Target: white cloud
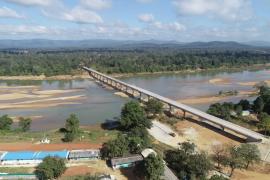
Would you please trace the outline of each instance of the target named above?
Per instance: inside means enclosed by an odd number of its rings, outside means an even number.
[[[155,18],[154,18],[153,14],[152,14],[144,13],[146,14],[142,14],[138,16],[138,19],[142,22],[146,23],[150,23],[154,21]]]
[[[76,7],[71,10],[72,11],[66,12],[65,12],[62,14],[60,14],[60,18],[64,20],[70,21],[78,23],[86,24],[97,23],[102,23],[103,21],[101,17],[96,13],[93,11],[87,10],[80,7]]]
[[[26,25],[0,25],[0,34],[6,34],[17,35],[34,34],[47,34],[53,32],[50,29],[44,26],[40,26]]]
[[[180,15],[206,15],[210,17],[218,17],[226,20],[235,21],[243,21],[251,19],[253,16],[251,1],[249,0],[173,0],[173,4],[177,9]]]
[[[174,32],[179,32],[184,31],[186,30],[186,26],[182,24],[180,24],[179,22],[165,23],[164,23],[157,21],[154,22],[150,25],[156,28],[165,32],[167,31]]]
[[[142,3],[150,3],[154,1],[155,0],[136,0],[137,2]]]
[[[4,18],[24,18],[24,16],[18,14],[16,11],[6,7],[0,7],[0,19],[1,17]]]
[[[48,6],[53,4],[57,1],[59,0],[4,0],[4,1],[17,4],[27,6]]]
[[[89,8],[95,10],[99,10],[106,9],[111,7],[111,1],[109,0],[81,0],[80,2],[80,6],[81,6],[85,8]]]

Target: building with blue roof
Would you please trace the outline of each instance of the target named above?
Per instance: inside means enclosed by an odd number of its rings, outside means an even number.
[[[40,151],[42,152],[38,152],[35,157],[36,160],[42,160],[46,157],[50,156],[51,157],[57,157],[65,159],[67,159],[69,152],[67,151]]]
[[[69,158],[68,157],[69,151],[63,150],[65,151],[43,151],[37,152],[27,151],[9,152],[5,153],[1,158],[0,160],[2,165],[10,165],[31,164],[37,164],[41,163],[44,158],[49,156],[52,157],[57,157],[65,159]]]
[[[12,160],[32,160],[35,156],[35,152],[27,151],[22,151],[20,152],[7,152],[2,158],[3,161]]]

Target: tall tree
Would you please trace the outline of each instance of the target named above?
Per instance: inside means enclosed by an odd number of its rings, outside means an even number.
[[[9,117],[7,116],[9,115],[2,115],[4,116],[0,117],[0,130],[10,130],[10,126],[13,124],[13,120]]]
[[[245,168],[248,169],[249,165],[259,161],[260,159],[260,152],[257,146],[258,145],[252,144],[241,144],[238,148],[238,150],[245,162],[246,163]]]
[[[235,146],[228,146],[227,149],[227,153],[225,161],[223,163],[224,166],[229,166],[231,170],[230,171],[230,176],[229,174],[230,178],[233,174],[235,169],[242,169],[244,167],[245,163],[244,159],[241,154],[241,153],[237,147]]]
[[[213,153],[212,157],[215,163],[217,163],[217,167],[220,171],[221,168],[221,164],[223,164],[226,158],[226,151],[224,147],[220,144],[218,145],[214,145],[212,148]]]
[[[65,172],[66,168],[64,160],[59,158],[53,157],[45,157],[47,158],[43,159],[43,162],[39,164],[36,168],[35,173],[40,180],[55,179],[59,178],[64,172]]]
[[[262,112],[259,116],[259,120],[260,120],[258,124],[258,128],[262,129],[263,131],[264,129],[265,135],[269,130],[270,132],[270,115],[267,115],[269,114],[263,112],[263,114]]]
[[[31,126],[32,120],[30,118],[26,118],[20,117],[19,121],[19,125],[20,129],[24,132],[29,131]]]
[[[127,155],[129,152],[129,146],[128,148],[129,143],[127,137],[124,135],[119,134],[117,138],[117,139],[109,141],[103,145],[103,147],[101,151],[103,158],[106,159],[117,157],[122,157],[120,156]]]
[[[145,160],[144,158],[142,169],[143,174],[146,180],[160,180],[162,175],[163,175],[164,171],[164,167],[163,160],[159,155],[150,154]]]
[[[259,114],[263,111],[264,107],[264,101],[263,100],[259,95],[258,99],[257,97],[255,101],[254,99],[253,107],[254,113],[255,111],[258,115]]]
[[[79,120],[75,114],[71,114],[69,118],[66,121],[65,128],[66,130],[64,140],[68,142],[73,141],[77,136],[79,132],[80,121]]]
[[[145,108],[147,113],[150,113],[156,115],[154,114],[158,114],[162,112],[163,104],[159,101],[156,99],[152,99],[154,98],[150,99],[147,103],[146,101],[146,106]]]
[[[129,130],[136,127],[140,127],[149,128],[152,126],[152,122],[148,119],[146,117],[145,113],[143,109],[138,102],[134,101],[129,101],[131,102],[126,103],[122,109],[120,123],[123,129],[128,131]]]

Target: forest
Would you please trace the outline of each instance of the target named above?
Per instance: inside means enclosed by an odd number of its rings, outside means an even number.
[[[129,49],[127,50],[103,48],[101,49],[77,50],[57,50],[53,51],[43,50],[10,50],[0,51],[0,76],[34,75],[39,75],[43,74],[47,76],[70,74],[78,73],[79,65],[84,65],[95,68],[100,71],[106,73],[130,73],[153,72],[173,71],[196,70],[203,70],[219,68],[244,67],[256,64],[261,64],[270,63],[270,53],[265,53],[246,50],[237,51],[229,50],[219,51],[221,50],[209,50],[205,49],[201,50],[193,49],[180,50],[172,48],[163,48]]]

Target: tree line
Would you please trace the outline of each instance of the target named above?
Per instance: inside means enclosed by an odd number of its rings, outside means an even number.
[[[211,105],[207,111],[210,114],[223,119],[234,122],[240,121],[246,124],[248,124],[247,118],[243,118],[242,116],[242,112],[245,111],[253,112],[256,117],[257,117],[258,121],[256,122],[251,122],[256,125],[255,126],[265,134],[269,134],[270,130],[270,88],[265,84],[261,84],[261,85],[257,87],[259,92],[258,93],[258,97],[252,102],[249,101],[245,99],[240,100],[239,102],[235,104],[230,102],[219,103],[215,103]]]
[[[30,51],[27,53],[18,53],[0,52],[0,76],[29,75],[39,75],[43,74],[47,76],[70,74],[76,73],[80,65],[84,65],[93,67],[100,71],[107,73],[130,73],[166,71],[176,71],[204,69],[239,67],[243,67],[255,64],[262,64],[270,62],[270,54],[263,54],[250,51],[209,51],[205,50],[197,51],[189,50],[183,51],[173,50],[169,48],[163,49],[143,50],[137,51],[136,49],[128,51],[118,51],[102,49],[103,50],[83,51],[57,51],[53,52],[47,51]]]

